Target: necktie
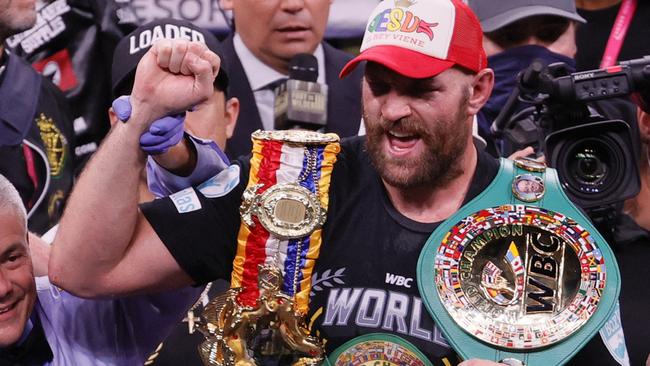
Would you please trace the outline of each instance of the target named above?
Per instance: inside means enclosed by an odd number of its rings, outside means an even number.
[[[254,93],[255,95],[256,102],[264,130],[274,130],[274,115],[275,89],[287,80],[286,78],[281,78],[267,84],[260,88]]]
[[[279,78],[274,81],[267,84],[260,88],[258,89],[261,90],[269,90],[274,92],[277,87],[288,80],[287,78]]]

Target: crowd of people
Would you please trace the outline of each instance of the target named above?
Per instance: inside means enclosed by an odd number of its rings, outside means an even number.
[[[219,0],[220,8],[233,14],[233,31],[224,40],[186,20],[163,18],[142,25],[127,15],[130,2],[107,0],[70,1],[0,0],[0,365],[201,365],[197,346],[204,340],[195,330],[196,317],[208,302],[241,281],[236,272],[252,256],[246,249],[253,235],[242,221],[241,203],[253,183],[274,181],[266,170],[272,159],[285,170],[276,179],[305,180],[315,194],[325,194],[326,222],[311,239],[320,245],[297,255],[309,284],[293,285],[306,289],[308,309],[301,313],[312,333],[324,341],[325,355],[333,354],[356,338],[380,333],[399,338],[423,365],[497,366],[499,360],[462,359],[425,305],[417,282],[418,259],[430,235],[449,218],[488,189],[500,172],[500,157],[545,159],[539,146],[516,145],[491,129],[531,62],[563,63],[567,72],[597,68],[606,57],[625,60],[650,54],[642,35],[648,33],[646,3],[629,0],[596,1],[382,0],[370,16],[357,56],[336,49],[323,39],[332,0]],[[625,121],[634,139],[631,148],[639,165],[640,192],[616,206],[610,241],[621,275],[619,305],[604,328],[571,353],[570,365],[650,365],[650,291],[644,283],[650,272],[645,260],[650,254],[650,78],[647,87],[639,86],[634,96],[590,103],[593,114]],[[318,83],[327,85],[327,123],[319,132],[338,134],[341,143],[317,153],[315,168],[305,154],[305,171],[291,172],[291,147],[273,149],[250,138],[256,130],[274,130],[276,87],[287,81],[294,56],[307,53],[316,57]],[[289,364],[290,355],[275,359],[257,359],[263,365]],[[514,114],[531,111],[531,101],[517,100]],[[618,48],[612,43],[620,22],[626,27]],[[339,152],[332,167],[328,167],[327,149]]]

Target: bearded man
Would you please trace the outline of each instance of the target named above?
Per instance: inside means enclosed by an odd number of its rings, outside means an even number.
[[[307,317],[313,333],[327,340],[325,347],[328,354],[354,337],[380,332],[395,337],[435,364],[456,364],[459,360],[424,307],[415,282],[417,258],[431,232],[444,220],[485,189],[497,174],[499,162],[475,148],[471,134],[473,118],[490,96],[494,77],[482,47],[482,32],[476,16],[460,0],[438,0],[408,4],[409,19],[421,21],[421,28],[390,26],[380,18],[390,8],[404,2],[385,1],[380,4],[367,30],[361,54],[342,69],[341,77],[347,76],[361,61],[367,61],[362,87],[364,119],[367,136],[343,140],[331,174],[326,223],[317,233],[322,246],[317,261],[305,251],[295,257],[297,265],[308,263],[311,281],[299,281],[298,287],[312,284]],[[220,61],[215,55],[199,45],[180,41],[157,43],[139,64],[131,100],[133,113],[127,122],[116,126],[76,185],[54,245],[49,273],[56,284],[81,296],[128,294],[207,283],[218,278],[230,279],[234,256],[248,252],[237,249],[241,199],[251,175],[260,173],[249,168],[258,160],[236,162],[220,184],[188,190],[138,207],[136,185],[146,157],[139,150],[138,138],[156,118],[182,110],[206,98]],[[294,177],[299,181],[310,181],[312,172],[316,178],[330,174],[319,166],[324,152],[318,150],[315,167],[306,159],[308,167]],[[266,159],[275,153],[283,155],[288,148],[255,151]],[[278,171],[265,178],[281,180],[283,175]],[[99,193],[111,192],[110,203]],[[321,194],[325,185],[317,184],[316,193]],[[293,280],[302,280],[304,271]]]

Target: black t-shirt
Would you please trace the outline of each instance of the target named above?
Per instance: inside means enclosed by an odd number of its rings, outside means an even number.
[[[327,222],[323,231],[323,245],[314,271],[308,323],[313,321],[316,332],[325,340],[328,353],[352,338],[365,334],[379,332],[392,333],[412,343],[425,353],[435,364],[458,363],[457,356],[447,344],[422,302],[416,282],[416,265],[421,250],[427,239],[439,223],[419,223],[402,216],[390,203],[379,176],[371,164],[365,150],[363,137],[344,140],[333,173]],[[241,177],[239,186],[224,197],[207,199],[197,189],[196,193],[201,209],[180,214],[173,197],[157,200],[142,206],[144,214],[182,268],[198,283],[205,283],[218,278],[229,278],[235,251],[236,237],[240,222],[238,210],[249,172],[248,162],[241,164]],[[477,167],[465,201],[469,201],[488,186],[498,171],[498,161],[484,153],[479,153]]]

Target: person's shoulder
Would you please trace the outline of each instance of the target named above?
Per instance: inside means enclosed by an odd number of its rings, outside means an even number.
[[[40,84],[39,97],[39,112],[45,113],[47,117],[52,118],[54,122],[61,128],[63,128],[62,133],[74,144],[73,136],[74,132],[72,127],[73,119],[71,116],[72,110],[68,101],[61,89],[54,84],[50,79],[39,74],[39,76],[42,80]]]
[[[358,172],[370,166],[370,162],[366,147],[365,136],[352,136],[341,139],[341,150],[337,157],[337,162],[334,170],[339,172],[349,170]]]
[[[366,142],[365,136],[352,136],[341,139],[341,155],[347,157],[353,157],[357,158],[365,154],[365,140]]]
[[[67,107],[67,102],[64,94],[59,87],[56,86],[50,79],[39,74],[42,79],[41,86],[41,93],[42,93],[51,98],[55,99],[66,107]]]
[[[354,58],[354,55],[336,48],[324,41],[322,43],[326,65],[331,65],[332,69],[336,70],[336,74],[338,77],[338,72],[342,69],[344,65]],[[364,69],[363,65],[359,65],[342,80],[342,82],[352,82],[356,84],[360,87],[358,80],[362,78]]]
[[[235,32],[231,33],[225,38],[221,41],[220,42],[221,47],[224,54],[231,54],[235,53],[234,46],[234,33]]]
[[[500,164],[500,160],[490,154],[484,150],[479,150],[477,156],[477,163],[474,182],[483,189],[489,185],[496,176],[499,170]]]
[[[492,155],[483,149],[477,149],[477,166],[481,168],[485,168],[489,170],[494,170],[494,171],[498,170],[500,163],[500,159]]]
[[[47,78],[37,72],[21,57],[13,53],[9,55],[11,64],[7,70],[7,74],[2,82],[14,87],[21,86],[18,90],[14,89],[12,93],[8,98],[19,99],[29,99],[34,98],[35,106],[34,110],[37,112],[48,112],[45,114],[55,114],[56,119],[65,119],[66,123],[72,123],[68,114],[70,110],[63,92]]]
[[[325,55],[326,58],[330,57],[343,62],[347,62],[354,58],[354,55],[334,47],[324,40],[321,44],[322,44]]]
[[[10,80],[15,77],[22,76],[26,74],[35,75],[41,76],[24,58],[17,54],[14,49],[14,51],[5,53],[7,57],[8,63],[7,61],[6,75],[3,79],[3,83],[6,80]],[[16,73],[20,75],[9,75],[13,73]]]

